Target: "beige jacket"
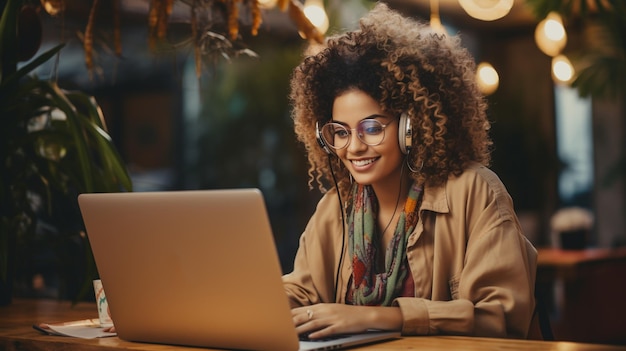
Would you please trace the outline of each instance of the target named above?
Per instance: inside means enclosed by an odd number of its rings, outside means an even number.
[[[450,178],[443,187],[425,187],[420,210],[420,220],[408,239],[407,255],[415,286],[415,297],[400,297],[393,302],[401,309],[403,320],[403,335],[422,335],[445,334],[522,338],[527,336],[535,305],[534,290],[536,267],[536,250],[523,235],[513,207],[512,199],[495,173],[477,164],[458,177]],[[327,302],[344,303],[352,268],[348,257],[347,240],[342,240],[342,221],[338,198],[335,191],[329,191],[321,200],[301,237],[292,272],[283,276],[284,285],[292,305],[298,306]],[[335,281],[341,260],[341,271],[336,292]]]

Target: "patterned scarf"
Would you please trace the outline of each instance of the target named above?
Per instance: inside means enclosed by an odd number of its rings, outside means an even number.
[[[352,285],[352,304],[359,305],[374,305],[389,306],[401,290],[407,274],[406,249],[408,235],[414,230],[418,217],[418,204],[422,189],[413,183],[390,244],[384,256],[384,271],[378,272],[377,267],[383,253],[379,253],[381,236],[377,225],[378,203],[372,187],[355,184],[352,190],[352,208],[348,217],[349,231],[349,245],[353,268]]]

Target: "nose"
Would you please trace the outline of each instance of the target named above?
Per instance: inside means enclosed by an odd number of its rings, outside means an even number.
[[[355,152],[361,151],[365,149],[367,149],[368,145],[363,142],[358,135],[359,132],[357,130],[353,130],[351,134],[350,133],[350,138],[349,143],[347,147],[349,151],[354,153]]]

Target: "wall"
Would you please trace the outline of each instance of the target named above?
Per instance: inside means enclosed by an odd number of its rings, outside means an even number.
[[[624,184],[625,170],[623,161],[626,136],[624,132],[626,127],[625,122],[626,114],[624,101],[595,100],[593,104],[593,122],[595,146],[594,154],[595,162],[595,191],[594,195],[596,222],[594,242],[599,247],[621,246],[626,244],[625,221],[624,214],[626,213]]]

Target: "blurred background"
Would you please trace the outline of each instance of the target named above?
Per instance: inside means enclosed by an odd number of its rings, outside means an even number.
[[[358,19],[375,4],[368,0],[259,1],[261,22],[257,34],[253,1],[161,1],[171,7],[166,17],[167,29],[163,37],[154,35],[153,13],[157,0],[100,1],[96,0],[24,1],[34,9],[43,33],[35,52],[41,53],[65,42],[59,53],[32,71],[39,79],[55,81],[63,89],[80,91],[94,97],[102,112],[106,128],[131,178],[133,191],[259,187],[264,194],[284,272],[290,272],[299,237],[321,194],[309,188],[304,149],[295,141],[287,96],[291,71],[322,36],[358,27]],[[622,1],[496,0],[388,0],[389,6],[453,35],[458,34],[483,69],[477,76],[490,104],[491,135],[495,143],[491,168],[498,174],[510,192],[526,235],[538,248],[617,248],[626,245],[624,169],[625,120],[624,54],[626,10]],[[15,296],[79,299],[85,277],[85,236],[76,220],[77,206],[71,198],[47,198],[48,210],[37,216],[40,223],[26,245],[18,246]],[[230,6],[239,6],[238,31],[233,40],[228,18]],[[301,17],[311,5],[322,11],[321,21]],[[566,242],[560,232],[582,231],[584,236]]]

